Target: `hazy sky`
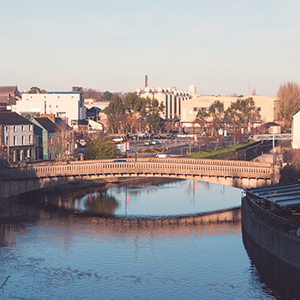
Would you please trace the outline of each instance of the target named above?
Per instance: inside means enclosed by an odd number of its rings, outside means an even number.
[[[0,15],[0,85],[17,85],[20,91],[27,90],[34,85],[49,91],[70,91],[73,85],[113,92],[122,91],[127,92],[134,91],[138,87],[143,88],[145,75],[148,75],[150,86],[175,87],[179,90],[188,90],[189,84],[196,84],[198,94],[230,95],[234,93],[248,95],[255,88],[258,95],[275,96],[281,83],[288,81],[300,82],[300,0],[294,0],[192,0],[154,0],[150,1],[134,0],[10,0],[1,2]]]

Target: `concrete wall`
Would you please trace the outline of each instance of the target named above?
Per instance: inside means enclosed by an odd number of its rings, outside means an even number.
[[[272,255],[293,266],[300,268],[300,237],[297,237],[294,232],[290,233],[279,228],[273,226],[267,221],[261,218],[252,210],[248,200],[245,197],[242,201],[242,227],[251,238],[252,240],[266,251]]]

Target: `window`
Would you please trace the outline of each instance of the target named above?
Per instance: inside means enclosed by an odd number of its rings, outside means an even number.
[[[49,108],[51,108],[51,105],[49,105]]]
[[[29,135],[29,143],[33,142],[32,141],[32,135]]]
[[[13,145],[16,145],[17,143],[17,136],[14,136],[13,139]]]
[[[25,131],[25,128],[22,124],[21,129],[23,131]]]
[[[23,134],[22,139],[22,145],[26,144],[25,143],[25,136]]]
[[[56,105],[56,108],[58,108],[58,105]]]
[[[17,132],[17,127],[15,126],[13,126],[13,131],[16,132]]]
[[[6,136],[6,145],[8,145],[8,136]]]
[[[29,130],[32,131],[33,126],[31,125],[29,125]]]

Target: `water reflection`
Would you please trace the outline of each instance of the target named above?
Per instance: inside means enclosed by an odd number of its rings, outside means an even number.
[[[10,214],[1,211],[0,226],[0,284],[10,275],[10,278],[0,292],[0,299],[130,299],[134,298],[147,299],[244,299],[274,299],[269,291],[252,275],[255,269],[250,263],[242,244],[241,231],[241,212],[240,208],[227,210],[223,208],[233,207],[240,203],[240,191],[227,189],[221,186],[190,181],[180,181],[162,186],[129,186],[79,191],[70,193],[38,195],[23,198],[21,203],[10,203],[8,208]],[[148,208],[147,214],[141,215],[141,208]],[[177,213],[182,207],[186,207],[182,214]],[[155,217],[149,217],[150,212],[155,212]],[[173,213],[166,214],[167,209]],[[216,206],[218,211],[213,211]]]
[[[251,260],[253,270],[252,275],[255,279],[256,282],[260,282],[264,289],[273,296],[277,298],[288,299],[298,299],[300,294],[300,270],[288,264],[272,255],[257,244],[250,237],[244,229],[243,232],[243,242],[246,250]]]

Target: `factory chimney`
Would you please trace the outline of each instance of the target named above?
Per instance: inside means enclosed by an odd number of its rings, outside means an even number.
[[[145,75],[145,88],[148,87],[148,77],[149,76]]]

